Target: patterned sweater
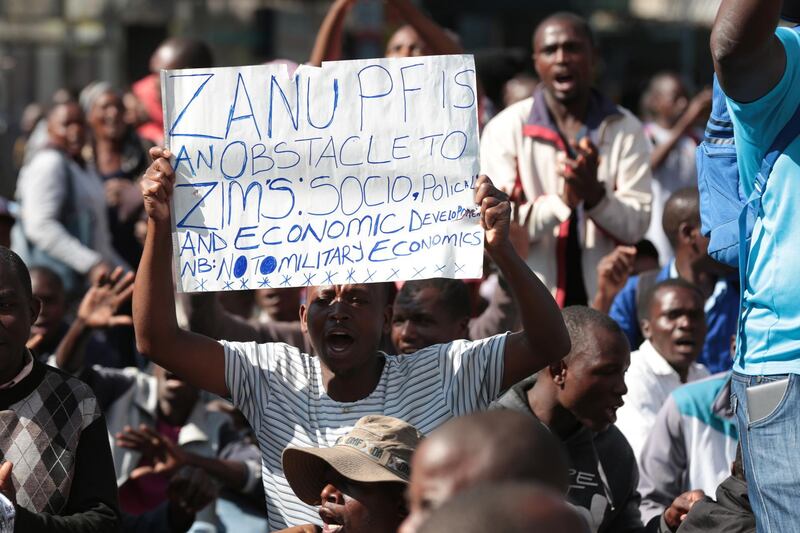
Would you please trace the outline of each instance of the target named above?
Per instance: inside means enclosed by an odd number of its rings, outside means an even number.
[[[118,509],[115,477],[104,421],[92,391],[82,382],[35,360],[31,373],[10,389],[0,391],[0,459],[13,462],[12,476],[16,492],[17,513],[15,531],[34,532],[115,531],[118,523]]]

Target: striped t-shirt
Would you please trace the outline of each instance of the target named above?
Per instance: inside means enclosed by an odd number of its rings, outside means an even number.
[[[303,353],[297,348],[281,343],[262,344],[222,342],[225,352],[226,382],[235,405],[241,410],[255,432],[262,454],[262,469],[270,531],[304,523],[322,524],[316,509],[303,503],[294,495],[283,474],[280,457],[287,446],[312,447],[330,447],[341,436],[353,428],[357,420],[368,414],[383,414],[404,420],[426,434],[453,417],[484,409],[500,394],[503,371],[503,359],[506,334],[477,341],[459,341],[430,347],[409,355],[388,356],[378,385],[368,397],[353,403],[336,402],[324,390],[319,359]]]

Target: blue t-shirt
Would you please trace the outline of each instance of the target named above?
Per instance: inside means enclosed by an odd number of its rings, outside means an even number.
[[[792,142],[778,159],[769,178],[762,199],[763,215],[757,219],[753,230],[743,296],[742,325],[734,368],[738,372],[753,375],[769,375],[800,372],[800,137]],[[768,94],[753,102],[744,104],[728,99],[728,105],[734,126],[739,170],[747,196],[751,193],[755,177],[767,149],[800,105],[800,35],[792,29],[779,28],[776,32],[787,54],[786,69],[780,81]]]

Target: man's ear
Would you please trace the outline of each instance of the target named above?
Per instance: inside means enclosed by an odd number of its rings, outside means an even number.
[[[300,322],[301,326],[301,330],[304,334],[308,334],[307,317],[307,312],[308,308],[307,308],[306,304],[301,304],[299,310]]]
[[[568,365],[563,359],[549,365],[548,369],[552,380],[555,385],[559,388],[563,388],[565,384],[566,380],[566,376],[568,369]]]
[[[652,332],[651,328],[650,319],[642,319],[640,322],[640,328],[645,339],[649,340]]]
[[[693,225],[686,222],[680,222],[678,229],[678,241],[686,243],[692,245],[696,239],[696,226]]]

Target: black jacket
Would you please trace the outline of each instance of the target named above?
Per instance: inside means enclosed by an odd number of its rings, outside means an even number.
[[[677,533],[756,533],[756,525],[754,516],[748,499],[746,483],[741,479],[731,476],[723,481],[716,490],[716,502],[707,496],[693,506]]]
[[[642,522],[639,510],[641,498],[637,490],[639,476],[635,458],[630,446],[620,431],[613,424],[604,432],[594,433],[584,426],[562,441],[571,462],[570,485],[567,498],[570,503],[587,511],[586,516],[593,530],[599,533],[636,533],[670,531],[657,516],[645,527]],[[490,408],[503,408],[517,411],[535,417],[528,404],[527,393],[535,384],[536,376],[532,376],[515,385],[493,403]]]

